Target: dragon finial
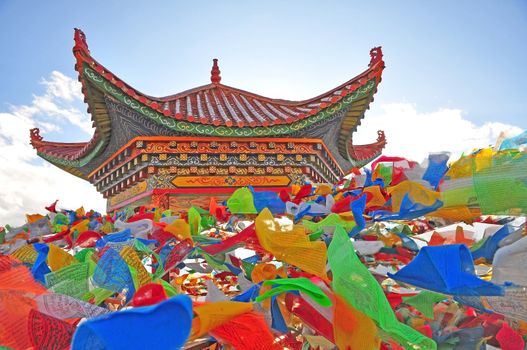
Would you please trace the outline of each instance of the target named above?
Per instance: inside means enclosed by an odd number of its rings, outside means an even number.
[[[213,66],[211,72],[211,82],[215,84],[219,84],[221,80],[220,72],[221,74],[221,72],[218,65],[218,59],[214,58],[216,59],[213,59]]]
[[[84,33],[81,29],[75,28],[74,40],[75,44],[73,51],[82,51],[89,55],[90,53],[86,40],[86,37]]]
[[[378,130],[377,132],[378,136],[377,138],[377,142],[386,142],[386,139],[385,134],[383,130]]]
[[[39,128],[33,128],[31,129],[30,130],[30,144],[32,145],[35,150],[39,144],[43,139],[42,135],[41,137]]]
[[[369,67],[371,67],[381,61],[383,57],[382,48],[380,45],[379,47],[375,47],[370,50],[370,55],[371,59],[370,60]]]

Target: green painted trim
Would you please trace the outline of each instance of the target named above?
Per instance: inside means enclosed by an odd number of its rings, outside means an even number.
[[[36,152],[40,157],[54,164],[60,164],[64,166],[79,168],[87,164],[97,155],[104,145],[104,141],[100,140],[95,147],[91,150],[89,154],[80,159],[76,160],[69,160],[57,157],[52,156],[41,152]]]
[[[375,78],[371,79],[364,85],[351,94],[346,96],[332,106],[321,111],[315,115],[295,122],[288,125],[279,125],[267,127],[243,127],[245,128],[207,125],[185,121],[179,121],[164,115],[141,103],[130,97],[88,66],[84,65],[84,77],[100,89],[139,113],[160,125],[176,131],[191,134],[226,137],[253,137],[276,136],[292,134],[330,117],[348,106],[355,101],[363,98],[366,94],[370,93],[375,86]],[[54,164],[59,164],[63,166],[77,168],[83,167],[87,164],[97,155],[104,145],[104,141],[100,140],[97,144],[86,157],[76,160],[68,160],[39,152],[37,154],[42,158]]]
[[[363,167],[378,157],[382,154],[382,150],[378,152],[375,155],[363,160],[356,160],[351,157],[348,154],[348,159],[352,165],[352,167],[362,168]]]
[[[160,113],[128,96],[120,89],[116,87],[109,81],[85,64],[84,69],[84,77],[100,89],[126,105],[130,108],[143,115],[160,125],[176,131],[185,133],[211,136],[232,137],[256,137],[286,135],[297,132],[314,124],[330,117],[355,101],[363,97],[375,88],[376,82],[375,78],[371,79],[364,85],[351,94],[348,95],[332,106],[321,111],[315,115],[295,122],[288,125],[279,125],[267,127],[234,127],[206,125],[177,120],[167,117]]]

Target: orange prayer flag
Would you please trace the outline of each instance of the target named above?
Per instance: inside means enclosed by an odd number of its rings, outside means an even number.
[[[438,233],[434,231],[428,243],[429,246],[438,246],[443,245],[446,239],[443,237]]]
[[[27,223],[30,224],[35,222],[44,218],[44,216],[40,214],[26,214]]]
[[[275,342],[275,338],[264,319],[263,316],[255,312],[249,312],[238,316],[214,329],[209,333],[221,342],[231,345],[235,350],[280,350],[284,348],[281,345]]]
[[[456,206],[454,207],[444,207],[437,210],[433,212],[426,214],[426,217],[435,217],[447,219],[456,222],[464,221],[463,222],[469,223],[473,222],[475,218],[479,217],[481,214],[481,210],[473,208],[469,208],[466,206]]]
[[[175,219],[171,224],[167,225],[164,229],[165,231],[170,233],[180,240],[190,239],[192,242],[192,239],[190,229],[190,225],[187,223],[182,219]]]
[[[391,247],[396,245],[402,243],[402,241],[400,237],[392,233],[387,233],[386,235],[382,234],[379,235],[379,240],[380,240],[384,243],[386,247]]]
[[[380,186],[369,186],[371,187],[364,188],[363,192],[365,193],[369,193],[371,196],[367,202],[366,207],[367,208],[383,206],[386,202],[386,199],[382,193],[380,189]]]
[[[209,214],[216,217],[217,215],[217,211],[218,207],[217,202],[215,197],[211,197],[210,199],[209,206]]]
[[[377,328],[373,320],[349,304],[339,295],[335,294],[335,308],[333,320],[333,326],[336,346],[340,349],[365,350],[370,350],[379,349],[380,343],[380,339]]]
[[[206,303],[195,307],[193,311],[196,315],[193,321],[190,338],[193,339],[199,338],[209,332],[210,330],[222,325],[237,316],[252,311],[252,304],[248,303],[231,301],[219,301],[212,303]]]
[[[29,314],[31,310],[37,308],[35,297],[36,296],[47,292],[46,288],[34,280],[32,275],[28,268],[19,261],[7,256],[0,256],[0,313],[1,317],[0,336],[0,344],[15,349],[29,349],[32,345],[30,339],[28,328]]]
[[[471,239],[465,237],[463,228],[461,226],[457,226],[456,228],[455,239],[455,243],[464,244],[465,244],[468,246],[472,245],[474,241]]]
[[[276,266],[270,263],[261,263],[256,265],[253,269],[251,273],[251,279],[254,284],[267,280],[275,279],[277,274],[277,270]]]
[[[299,191],[301,187],[302,186],[296,185],[298,184],[293,184],[291,188],[291,191],[292,195],[296,195]]]

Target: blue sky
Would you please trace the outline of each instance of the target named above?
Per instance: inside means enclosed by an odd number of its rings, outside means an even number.
[[[0,69],[0,105],[28,103],[32,94],[42,88],[38,82],[54,69],[74,78],[72,50],[72,27],[80,27],[85,31],[93,56],[136,88],[151,95],[167,95],[208,82],[212,57],[219,57],[224,83],[275,97],[306,98],[330,88],[362,71],[368,62],[368,51],[372,46],[383,45],[387,67],[382,84],[376,99],[386,103],[408,101],[425,111],[445,107],[462,109],[467,119],[475,122],[500,121],[526,128],[527,92],[525,85],[527,74],[527,1],[438,1],[425,5],[420,1],[130,1],[123,2],[111,1],[16,1],[0,0],[0,44],[2,55]]]
[[[86,141],[91,137],[90,118],[82,101],[72,53],[74,26],[84,30],[93,57],[136,89],[152,96],[164,96],[209,83],[212,58],[219,58],[222,83],[271,97],[298,100],[315,96],[336,86],[366,69],[371,48],[382,44],[386,68],[375,100],[354,137],[356,143],[372,143],[379,128],[385,130],[388,142],[384,155],[404,156],[421,162],[429,152],[448,151],[454,160],[463,152],[494,144],[502,131],[511,136],[527,128],[527,1],[441,1],[431,2],[413,1],[276,1],[65,1],[30,1],[0,0],[0,178],[0,223],[21,223],[25,212],[42,212],[44,207],[58,198],[63,207],[74,208],[81,206],[104,210],[105,202],[91,185],[39,159],[29,144],[28,129],[39,126],[46,141]]]

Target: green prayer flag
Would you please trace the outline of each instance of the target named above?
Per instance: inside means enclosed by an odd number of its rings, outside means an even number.
[[[403,302],[419,310],[422,314],[428,318],[433,319],[434,315],[433,308],[435,304],[449,297],[442,294],[424,290],[418,294],[414,296],[408,297],[403,297]]]
[[[324,227],[334,227],[338,225],[343,227],[347,232],[354,228],[356,224],[354,220],[346,220],[342,219],[339,215],[335,213],[331,213],[322,220],[316,223],[306,220],[302,220],[302,225],[310,232],[315,232]]]
[[[374,320],[381,329],[407,349],[437,349],[436,342],[410,327],[398,321],[381,287],[365,266],[361,263],[345,230],[337,226],[328,249],[328,258],[333,276],[332,286],[334,292],[341,296],[356,309],[362,312]]]
[[[259,302],[278,294],[289,291],[300,291],[306,294],[318,304],[324,307],[328,307],[332,305],[332,303],[328,296],[316,285],[308,279],[304,277],[294,278],[268,280],[264,281],[263,286],[276,286],[274,288],[261,295],[256,298],[256,301]]]
[[[168,282],[160,278],[161,279],[156,280],[155,284],[156,283],[160,283],[163,287],[166,293],[169,298],[178,294],[179,294],[175,288]]]
[[[104,300],[112,296],[116,292],[102,288],[97,287],[84,294],[81,299],[81,300],[88,301],[92,299],[94,300],[94,304],[97,305],[101,304]]]
[[[227,205],[229,210],[232,214],[256,214],[258,213],[254,205],[253,196],[251,192],[248,188],[244,187],[245,188],[240,188],[235,191],[227,201]]]
[[[201,231],[202,230],[201,223],[201,216],[197,209],[193,205],[188,211],[188,222],[190,227],[190,231],[191,235],[198,235]]]
[[[89,285],[88,281],[89,275],[89,263],[77,263],[64,267],[59,270],[46,274],[45,279],[48,289],[56,293],[68,295],[75,298],[81,298],[89,289]]]

